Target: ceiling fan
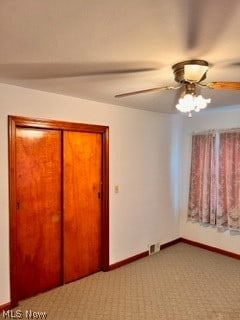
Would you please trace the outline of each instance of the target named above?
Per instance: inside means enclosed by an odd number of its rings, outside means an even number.
[[[201,109],[205,108],[210,101],[210,99],[204,99],[201,95],[197,96],[196,91],[197,87],[202,87],[212,89],[221,89],[236,90],[240,90],[240,82],[230,82],[220,81],[210,82],[206,84],[201,82],[206,79],[206,77],[209,65],[207,61],[203,60],[190,60],[186,61],[180,62],[172,66],[173,71],[175,80],[178,84],[177,86],[165,86],[157,87],[136,91],[119,94],[115,95],[116,98],[120,98],[133,95],[144,93],[166,90],[172,90],[183,89],[179,102],[176,106],[177,109],[183,112],[188,112],[191,118],[191,111],[198,111]]]

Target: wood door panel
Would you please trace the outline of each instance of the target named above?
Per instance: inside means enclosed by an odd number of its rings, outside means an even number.
[[[62,279],[61,256],[61,231],[62,219],[61,212],[62,208],[61,195],[61,131],[55,130],[23,128],[16,128],[16,174],[17,220],[17,277],[17,290],[19,299],[26,298],[61,284]]]
[[[101,267],[101,199],[100,194],[101,190],[102,162],[102,138],[101,134],[95,133],[85,133],[81,132],[65,131],[64,134],[64,220],[64,278],[65,282],[69,282],[90,274],[99,271]]]

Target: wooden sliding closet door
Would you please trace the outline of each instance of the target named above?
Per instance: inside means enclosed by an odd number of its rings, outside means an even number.
[[[63,159],[64,167],[63,171],[64,197],[64,281],[69,282],[98,271],[101,269],[101,192],[102,170],[102,135],[98,133],[77,132],[71,131],[64,131],[63,136]]]
[[[108,127],[59,121],[29,118],[25,117],[9,116],[9,148],[10,244],[11,294],[12,306],[17,306],[18,301],[83,277],[101,270],[109,270],[109,207],[108,198],[109,194],[108,157]]]
[[[61,131],[54,130],[26,128],[17,127],[16,130],[16,228],[16,255],[14,268],[16,269],[15,280],[18,299],[23,299],[57,286],[61,284],[62,280],[61,253],[61,212],[62,208],[61,199]]]

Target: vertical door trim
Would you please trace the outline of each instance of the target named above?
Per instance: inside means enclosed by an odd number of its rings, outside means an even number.
[[[9,136],[9,208],[10,212],[9,216],[10,222],[10,273],[11,303],[13,306],[17,306],[18,300],[16,289],[16,262],[15,260],[17,247],[16,246],[16,235],[17,231],[16,218],[16,205],[17,207],[16,190],[17,187],[16,182],[16,128],[20,127],[52,129],[76,131],[82,132],[97,133],[101,134],[102,138],[102,215],[102,230],[101,265],[101,271],[109,271],[109,127],[107,126],[96,125],[76,123],[61,121],[30,118],[29,117],[11,116],[8,116]]]

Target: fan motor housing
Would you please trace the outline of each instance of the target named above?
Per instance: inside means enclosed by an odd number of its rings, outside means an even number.
[[[173,72],[174,72],[175,80],[176,82],[181,83],[185,83],[186,81],[186,80],[184,76],[184,66],[187,65],[193,65],[208,66],[208,62],[204,60],[188,60],[176,64],[172,66]],[[204,80],[206,77],[206,72],[202,77],[200,81]]]

